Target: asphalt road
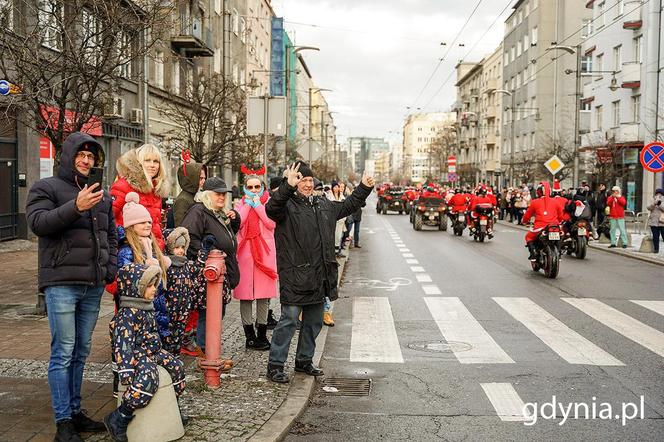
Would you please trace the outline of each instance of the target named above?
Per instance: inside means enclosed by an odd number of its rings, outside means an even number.
[[[511,441],[515,440],[664,441],[664,269],[659,266],[591,249],[585,261],[564,257],[557,280],[550,280],[530,270],[521,230],[500,225],[495,238],[487,243],[474,243],[465,231],[463,238],[429,228],[416,233],[409,224],[407,215],[376,215],[371,200],[364,212],[361,250],[353,250],[334,312],[336,326],[329,331],[321,364],[327,376],[319,384],[310,406],[288,434],[287,441],[446,440]],[[371,379],[369,395],[353,396],[323,390],[333,379]]]

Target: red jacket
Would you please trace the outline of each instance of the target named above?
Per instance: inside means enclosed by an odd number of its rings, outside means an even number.
[[[571,218],[570,214],[565,210],[566,204],[570,201],[566,198],[561,196],[555,196],[551,198],[561,207],[562,215],[559,221],[561,222],[565,221],[569,221]]]
[[[487,195],[485,196],[476,196],[472,199],[470,209],[472,211],[474,211],[479,204],[487,204],[492,206],[495,207],[495,205],[492,198],[491,198]]]
[[[438,192],[434,191],[432,191],[424,190],[421,195],[422,198],[438,198],[442,199],[443,198]]]
[[[539,230],[549,225],[558,224],[562,216],[563,211],[560,204],[550,197],[550,188],[548,182],[541,182],[544,186],[544,196],[531,201],[530,205],[524,214],[522,220],[523,223],[527,223],[533,216],[535,217],[534,228],[535,230]]]
[[[607,206],[610,208],[609,217],[613,219],[623,219],[625,215],[625,208],[627,204],[626,198],[623,196],[615,197],[611,196],[607,198]]]
[[[459,193],[454,195],[451,199],[449,203],[452,207],[453,212],[463,212],[466,210],[467,206],[467,202],[466,195],[464,194]]]

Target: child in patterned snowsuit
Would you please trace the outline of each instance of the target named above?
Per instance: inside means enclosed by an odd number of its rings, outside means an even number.
[[[167,271],[167,289],[165,293],[165,301],[169,319],[168,324],[169,333],[161,339],[164,349],[179,356],[184,336],[184,331],[191,311],[196,311],[202,306],[205,299],[206,283],[203,272],[209,249],[212,241],[203,242],[203,246],[199,252],[196,260],[187,260],[186,253],[190,242],[188,230],[182,227],[178,227],[169,232],[165,232],[166,242],[166,247],[171,264]]]
[[[105,417],[104,422],[113,440],[126,440],[126,430],[135,410],[146,407],[158,388],[159,376],[157,366],[162,366],[170,373],[176,395],[180,396],[185,386],[185,376],[183,363],[175,356],[163,349],[155,320],[153,300],[160,282],[162,271],[160,267],[130,263],[118,270],[117,289],[120,307],[110,324],[110,329],[114,361],[117,365],[120,383],[128,387],[122,396],[121,406]]]

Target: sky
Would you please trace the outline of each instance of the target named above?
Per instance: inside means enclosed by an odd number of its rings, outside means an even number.
[[[505,20],[509,15],[516,0],[335,0],[273,0],[272,5],[276,15],[284,18],[286,28],[295,45],[317,46],[321,52],[301,51],[317,86],[334,90],[325,94],[337,127],[337,137],[341,140],[349,136],[376,136],[399,142],[404,118],[411,112],[449,111],[456,97],[455,87],[456,77],[454,66],[460,61],[478,61],[493,51],[502,39]],[[464,24],[478,4],[477,8],[464,29]]]

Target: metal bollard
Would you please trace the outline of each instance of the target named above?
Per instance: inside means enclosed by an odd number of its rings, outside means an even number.
[[[222,346],[221,338],[222,332],[222,308],[223,300],[222,294],[224,275],[226,271],[225,263],[224,259],[226,255],[222,252],[218,250],[211,250],[208,256],[204,270],[204,276],[207,282],[206,322],[205,357],[198,360],[199,367],[204,370],[205,382],[209,388],[216,389],[221,386],[220,376],[220,372],[230,370],[230,366],[229,361],[225,361],[221,359]]]

